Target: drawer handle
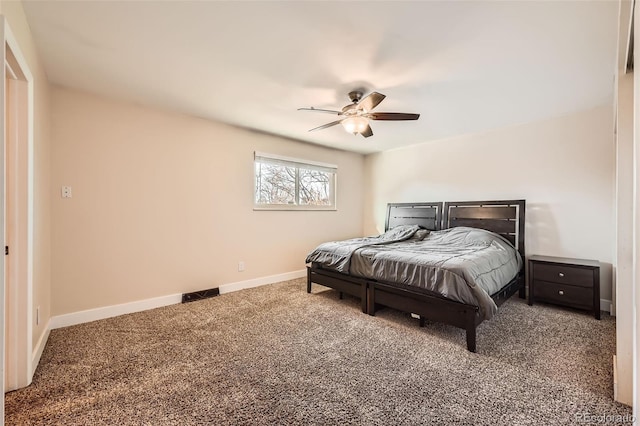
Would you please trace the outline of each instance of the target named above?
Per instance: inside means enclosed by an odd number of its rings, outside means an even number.
[[[564,291],[560,290],[558,292],[559,295],[564,295]]]
[[[560,272],[558,275],[560,276],[558,277],[564,277],[565,276],[564,273]]]

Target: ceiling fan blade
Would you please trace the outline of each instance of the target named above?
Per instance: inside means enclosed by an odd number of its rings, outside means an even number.
[[[298,111],[304,110],[305,111],[313,111],[327,113],[339,115],[342,115],[342,112],[340,111],[331,110],[315,108],[313,107],[309,107],[311,108],[298,108]]]
[[[373,135],[373,132],[370,126],[367,126],[367,127],[364,131],[360,133],[362,136],[366,138],[369,137]]]
[[[309,132],[313,131],[320,130],[330,127],[334,126],[341,123],[342,122],[342,118],[341,120],[339,120],[329,123],[326,124],[309,130]]]
[[[420,116],[420,114],[408,113],[398,113],[381,112],[377,113],[371,113],[365,115],[372,120],[417,120]]]
[[[385,99],[386,96],[377,92],[373,92],[367,96],[359,101],[358,104],[359,107],[367,111],[371,111],[374,108],[381,102]]]

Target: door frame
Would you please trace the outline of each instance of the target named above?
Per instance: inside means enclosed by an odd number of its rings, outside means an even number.
[[[34,135],[34,81],[32,73],[15,37],[8,24],[5,17],[0,15],[0,31],[4,48],[0,49],[3,65],[0,71],[3,83],[0,87],[0,103],[2,110],[0,117],[0,137],[2,141],[2,147],[6,147],[7,141],[6,135],[7,121],[5,84],[7,76],[7,64],[13,69],[13,77],[26,82],[26,105],[19,108],[26,112],[26,125],[18,137],[17,145],[19,149],[26,149],[24,155],[5,158],[5,149],[0,150],[0,186],[3,190],[3,194],[0,198],[0,212],[1,216],[0,237],[6,242],[5,230],[7,201],[5,161],[11,161],[16,179],[26,179],[26,185],[23,184],[22,195],[25,204],[15,221],[22,223],[24,232],[17,232],[16,246],[9,249],[17,256],[11,256],[11,267],[17,269],[19,278],[16,288],[7,293],[5,278],[6,256],[2,256],[0,263],[0,305],[4,311],[0,318],[0,341],[2,356],[1,368],[4,389],[15,389],[29,385],[32,380],[36,361],[33,351],[33,257],[34,165],[33,145]],[[14,321],[10,324],[13,335],[12,347],[5,347],[5,299],[8,295],[7,302],[14,308],[11,314]],[[5,362],[8,357],[15,372],[11,377],[11,383],[5,383]],[[4,403],[1,403],[1,414],[4,419]]]

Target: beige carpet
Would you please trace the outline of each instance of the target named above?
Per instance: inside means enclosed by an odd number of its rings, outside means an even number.
[[[612,401],[612,357],[615,346],[615,320],[605,314],[600,322],[587,314],[541,305],[530,307],[516,296],[503,305],[495,318],[478,328],[478,354],[467,352],[463,330],[432,323],[423,328],[407,315],[386,308],[373,317],[360,313],[357,299],[338,300],[337,293],[314,285],[314,295],[305,293],[305,281],[300,279],[224,295],[203,301],[152,310],[52,331],[32,386],[6,395],[6,423],[10,425],[101,425],[368,424],[566,425],[579,423],[583,415],[630,416],[631,409]]]

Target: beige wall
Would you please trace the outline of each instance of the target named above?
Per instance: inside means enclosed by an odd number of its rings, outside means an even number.
[[[305,254],[321,241],[357,236],[362,227],[363,156],[297,142],[191,117],[142,107],[56,87],[52,90],[52,122],[53,306],[53,315],[57,315],[155,297],[216,287],[220,285],[304,269]],[[338,211],[253,211],[253,153],[257,151],[338,164]],[[72,186],[72,198],[61,198],[60,191],[62,185]],[[246,270],[238,273],[238,261],[246,262]]]
[[[490,132],[447,139],[368,156],[365,165],[365,177],[367,184],[364,221],[365,233],[372,233],[383,229],[386,202],[487,200],[502,199],[526,199],[526,253],[596,259],[604,263],[601,298],[611,300],[611,267],[615,237],[614,229],[614,175],[615,167],[613,135],[613,117],[611,104],[598,108],[545,121],[500,129]]]
[[[5,17],[29,65],[30,70],[34,78],[34,95],[35,99],[34,118],[34,227],[33,292],[33,333],[32,338],[34,347],[46,331],[47,324],[50,317],[51,283],[51,238],[50,179],[50,90],[48,80],[38,57],[38,52],[31,36],[30,30],[23,11],[21,2],[15,1],[0,1],[0,11]],[[36,325],[35,316],[38,305],[40,309],[40,324]]]

